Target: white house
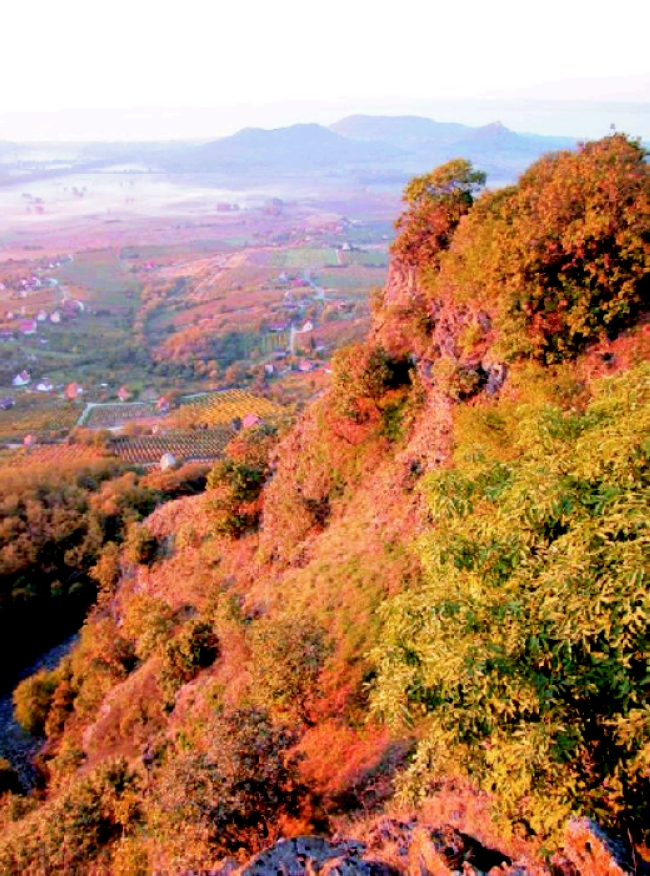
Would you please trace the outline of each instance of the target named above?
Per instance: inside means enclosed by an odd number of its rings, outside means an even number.
[[[36,386],[36,390],[40,392],[51,392],[53,389],[53,385],[51,381],[47,378],[43,378]]]
[[[25,369],[18,374],[14,376],[12,383],[13,386],[18,387],[28,385],[31,381],[31,377],[29,373]]]

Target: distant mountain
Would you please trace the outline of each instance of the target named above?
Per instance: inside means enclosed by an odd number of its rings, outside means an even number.
[[[354,115],[345,118],[330,126],[330,130],[347,137],[367,141],[380,141],[404,149],[415,149],[431,141],[435,141],[441,144],[455,142],[473,131],[471,127],[455,123],[441,123],[427,118],[416,116],[380,116]]]
[[[0,142],[0,184],[12,183],[19,173],[21,180],[65,175],[72,173],[109,171],[121,165],[130,165],[172,174],[199,174],[210,185],[242,187],[265,184],[278,180],[310,186],[378,187],[384,191],[397,193],[411,176],[423,173],[453,158],[465,157],[487,173],[490,186],[497,186],[513,182],[534,161],[546,152],[575,146],[574,139],[516,133],[498,122],[481,127],[439,122],[419,116],[377,116],[355,115],[340,120],[328,128],[317,124],[300,124],[274,129],[246,128],[233,135],[209,142],[148,142],[73,144],[49,144],[49,160],[31,153],[32,147]],[[57,156],[65,158],[65,167],[56,160]]]
[[[325,127],[315,124],[298,124],[293,126],[271,130],[256,128],[246,128],[231,136],[188,150],[180,162],[184,169],[202,172],[247,169],[255,169],[270,172],[282,172],[311,171],[326,168],[335,168],[344,165],[364,165],[398,159],[403,156],[403,150],[391,145],[378,142],[366,142],[345,137]]]
[[[495,185],[511,182],[532,162],[546,152],[573,148],[577,142],[572,138],[522,134],[511,131],[498,121],[480,128],[452,123],[440,123],[430,119],[414,116],[379,117],[358,115],[348,117],[332,125],[331,130],[351,138],[390,145],[404,151],[403,168],[411,173],[421,173],[455,157],[465,157],[488,173],[490,184]]]

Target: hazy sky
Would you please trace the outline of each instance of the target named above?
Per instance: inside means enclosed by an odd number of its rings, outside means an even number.
[[[618,0],[610,5],[589,0],[548,0],[534,5],[517,0],[473,0],[440,2],[404,0],[383,5],[375,0],[330,0],[320,3],[291,0],[18,0],[2,8],[3,43],[0,55],[0,114],[87,108],[98,109],[221,107],[225,118],[242,118],[241,107],[258,110],[269,104],[301,106],[306,114],[310,103],[343,107],[449,98],[470,98],[514,92],[541,96],[650,100],[650,62],[646,44],[650,17],[650,4],[643,0]]]

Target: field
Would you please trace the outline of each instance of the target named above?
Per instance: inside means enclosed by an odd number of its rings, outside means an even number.
[[[79,424],[94,429],[109,429],[118,427],[130,422],[153,418],[159,416],[154,404],[141,402],[134,403],[113,403],[93,405],[87,409]]]
[[[181,403],[181,407],[170,416],[170,421],[179,426],[202,424],[210,426],[228,425],[237,419],[241,420],[248,415],[253,415],[265,420],[272,420],[277,419],[283,415],[284,411],[281,406],[265,398],[255,396],[243,390],[233,389],[187,399]]]
[[[174,430],[158,435],[130,437],[126,436],[115,439],[110,448],[126,463],[146,465],[159,463],[164,454],[171,453],[178,462],[214,460],[220,457],[225,447],[235,434],[235,430],[226,426],[204,430]]]
[[[83,198],[72,198],[69,187],[54,180],[24,187],[30,195],[6,194],[16,210],[5,214],[0,232],[0,397],[14,397],[15,408],[0,413],[0,443],[19,444],[30,433],[40,441],[65,440],[84,410],[81,405],[70,406],[61,399],[63,387],[74,381],[82,387],[84,403],[113,404],[89,408],[81,423],[91,429],[142,429],[162,422],[151,400],[163,395],[175,398],[203,393],[202,399],[186,400],[165,422],[181,430],[196,424],[215,427],[250,414],[275,418],[279,410],[254,393],[217,398],[215,392],[232,387],[260,387],[278,401],[303,401],[320,390],[324,365],[339,346],[364,335],[369,321],[368,292],[384,280],[395,199],[358,193],[343,197],[312,193],[266,204],[239,198],[240,211],[218,212],[216,191],[198,181],[191,192],[181,181],[89,175],[77,183],[86,189]],[[33,387],[46,376],[55,385],[57,397],[18,392],[11,386],[15,374],[28,370]],[[44,198],[45,215],[24,210],[37,196]],[[123,405],[116,396],[123,385],[138,405]],[[23,320],[35,320],[36,332],[24,334]]]
[[[32,468],[38,465],[50,465],[54,466],[72,463],[78,465],[104,458],[108,455],[104,449],[92,447],[82,444],[60,444],[53,444],[37,445],[33,447],[17,450],[0,458],[0,465],[9,465],[13,468],[19,467]]]
[[[0,411],[0,443],[21,443],[27,434],[35,435],[39,440],[47,440],[65,433],[74,427],[82,411],[81,405],[47,397],[42,399],[37,396],[18,396],[15,407],[5,411]]]

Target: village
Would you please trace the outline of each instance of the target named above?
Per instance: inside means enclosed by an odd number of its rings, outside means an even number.
[[[329,216],[272,234],[256,232],[251,239],[231,239],[225,252],[221,243],[216,253],[197,252],[191,243],[182,247],[143,246],[85,250],[72,254],[40,256],[31,243],[24,246],[24,257],[0,262],[0,448],[44,455],[48,448],[95,444],[133,464],[154,465],[167,453],[180,461],[218,458],[228,438],[240,427],[298,408],[328,385],[331,355],[342,344],[363,337],[368,323],[369,290],[382,278],[386,260],[385,225],[364,230],[363,223]],[[247,215],[230,207],[227,214]],[[238,401],[232,410],[232,393]]]

